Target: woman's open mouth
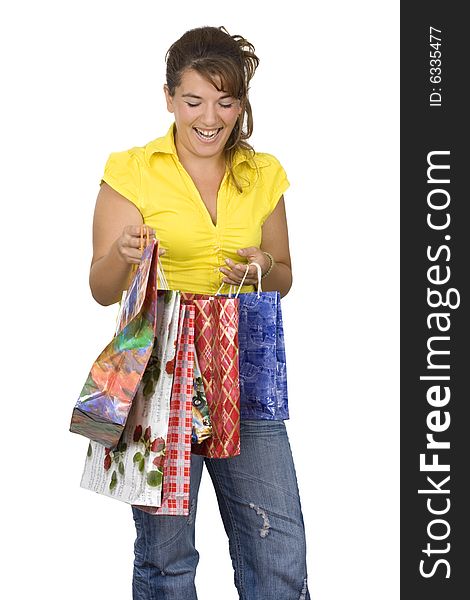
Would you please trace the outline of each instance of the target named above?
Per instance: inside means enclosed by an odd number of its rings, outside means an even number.
[[[211,142],[217,138],[222,128],[214,129],[200,129],[195,127],[193,128],[199,140],[200,140],[207,143],[207,142]]]

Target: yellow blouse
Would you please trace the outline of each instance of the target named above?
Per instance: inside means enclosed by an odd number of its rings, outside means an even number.
[[[160,258],[170,289],[192,292],[213,294],[218,290],[225,276],[219,269],[228,257],[237,262],[243,262],[236,249],[261,245],[262,226],[289,185],[284,169],[273,155],[257,152],[253,158],[240,151],[235,155],[234,170],[243,188],[241,194],[229,179],[226,172],[217,195],[217,221],[215,225],[193,181],[178,159],[174,139],[174,122],[165,136],[156,139],[142,147],[134,147],[126,151],[111,153],[106,164],[102,180],[133,203],[141,212],[144,222],[155,230],[157,239],[167,252]],[[242,293],[254,291],[254,286],[249,285],[241,288]],[[230,284],[225,284],[220,293],[228,293]]]

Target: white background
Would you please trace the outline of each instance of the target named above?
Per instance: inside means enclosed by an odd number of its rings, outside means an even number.
[[[261,62],[250,90],[256,128],[252,140],[255,149],[275,154],[286,169],[292,187],[285,193],[295,285],[283,302],[286,333],[291,418],[288,429],[295,460],[308,539],[309,587],[315,600],[394,600],[399,597],[398,378],[398,39],[399,3],[389,1],[283,2],[175,2],[104,0],[72,2],[46,0],[17,2],[1,9],[2,96],[1,123],[3,289],[2,298],[3,443],[2,544],[5,548],[2,580],[3,598],[130,599],[135,530],[129,506],[79,488],[87,440],[68,431],[72,409],[92,363],[113,333],[117,307],[102,307],[93,301],[88,286],[93,208],[108,153],[143,144],[167,132],[172,116],[166,112],[163,95],[166,49],[189,28],[219,24],[253,42]],[[200,600],[236,600],[227,542],[208,474],[203,474],[196,531],[200,560],[196,582]]]

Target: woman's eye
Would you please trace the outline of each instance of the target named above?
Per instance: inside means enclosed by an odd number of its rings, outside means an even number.
[[[225,104],[220,103],[220,106],[223,108],[229,109],[233,107],[233,103]],[[194,103],[186,102],[186,104],[190,107],[196,107],[200,106],[200,103]]]

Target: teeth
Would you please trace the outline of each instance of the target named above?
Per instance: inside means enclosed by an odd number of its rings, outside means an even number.
[[[209,139],[213,138],[218,133],[219,129],[213,130],[203,130],[196,128],[194,129],[198,132],[197,133],[206,138]]]

